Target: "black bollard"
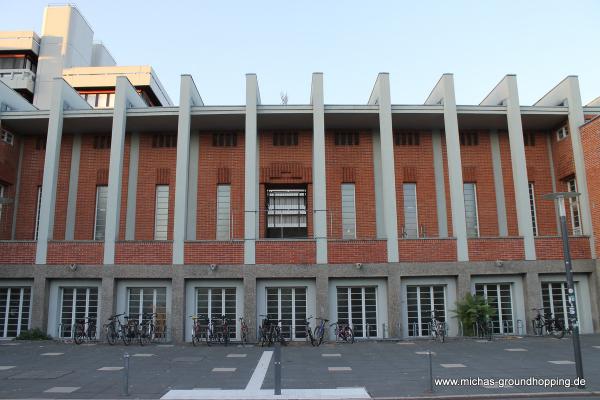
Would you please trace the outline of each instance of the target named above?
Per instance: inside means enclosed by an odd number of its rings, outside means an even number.
[[[275,345],[274,354],[274,382],[275,380],[274,387],[274,395],[281,395],[281,344],[277,342]]]
[[[125,353],[124,356],[124,394],[125,396],[129,396],[129,383],[128,385],[129,377],[129,361],[130,357],[128,353]]]

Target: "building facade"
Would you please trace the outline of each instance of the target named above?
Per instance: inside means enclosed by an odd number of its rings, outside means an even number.
[[[0,337],[13,337],[26,328],[40,327],[53,336],[70,337],[75,320],[91,318],[100,329],[110,315],[125,312],[135,319],[154,311],[166,336],[176,341],[190,341],[192,314],[229,317],[235,325],[234,339],[239,338],[239,317],[256,333],[264,314],[278,318],[289,339],[304,340],[305,318],[316,317],[351,323],[358,338],[428,337],[431,311],[447,322],[449,335],[459,335],[462,328],[452,312],[468,292],[485,296],[496,309],[494,329],[497,334],[529,334],[536,309],[542,307],[562,319],[566,313],[564,265],[556,206],[541,197],[551,192],[576,191],[582,195],[566,205],[581,331],[588,334],[600,330],[596,230],[600,228],[600,189],[595,171],[599,168],[600,101],[582,107],[577,77],[569,76],[531,106],[520,105],[516,77],[508,74],[479,105],[456,105],[452,74],[443,75],[423,105],[392,105],[388,73],[379,74],[366,105],[325,105],[322,73],[313,73],[311,95],[306,104],[262,105],[256,74],[246,75],[246,104],[237,106],[205,106],[190,75],[181,76],[179,105],[174,107],[151,67],[118,67],[104,46],[93,42],[93,31],[75,7],[47,7],[41,37],[33,32],[2,32],[0,40]]]

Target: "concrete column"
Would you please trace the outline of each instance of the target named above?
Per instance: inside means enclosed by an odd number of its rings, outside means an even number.
[[[551,145],[552,138],[552,134],[548,134],[546,137],[546,141],[547,149],[549,160],[549,165],[552,187],[552,192],[557,193],[556,178],[554,167],[554,163],[552,151],[552,143]],[[558,202],[554,202],[555,213],[556,231],[558,235],[561,231],[560,214],[558,206]]]
[[[258,214],[259,210],[258,205],[258,170],[259,166],[258,151],[257,118],[257,107],[260,101],[257,78],[255,74],[246,74],[246,106],[245,129],[245,192],[244,261],[245,264],[255,264],[255,247],[258,236]]]
[[[376,239],[382,239],[386,237],[385,230],[385,223],[383,209],[383,204],[381,158],[381,152],[380,135],[378,130],[374,130],[372,133],[373,149],[373,161],[375,201],[376,215]]]
[[[506,213],[504,186],[499,139],[497,130],[490,131],[490,136],[492,159],[494,183],[496,200],[497,213],[499,232],[499,236],[504,237],[508,236],[507,220]]]
[[[401,314],[402,316],[401,307],[401,282],[400,271],[396,268],[390,268],[388,275],[387,287],[388,307],[388,316],[387,337],[392,338],[397,338],[401,337]]]
[[[125,240],[131,241],[135,240],[135,227],[136,219],[137,197],[137,184],[138,176],[139,154],[139,150],[140,136],[138,132],[131,133],[129,164],[128,180],[127,202],[125,232]]]
[[[468,293],[471,293],[471,274],[465,271],[459,271],[457,278],[457,300],[459,301],[463,300]]]
[[[98,325],[102,326],[104,324],[108,322],[109,317],[115,314],[115,289],[116,283],[111,271],[103,271],[102,284],[101,283],[100,302],[101,308],[100,315],[100,319]],[[104,332],[100,329],[101,340],[105,342]]]
[[[325,132],[324,109],[323,80],[323,73],[314,73],[312,77],[312,83],[311,98],[313,109],[313,169],[312,178],[313,184],[314,236],[316,240],[316,260],[317,264],[327,264],[327,215],[326,192],[326,173],[325,150]]]
[[[45,267],[38,267],[35,272],[32,290],[31,324],[31,328],[33,329],[37,328],[43,331],[47,331],[48,309],[49,283],[46,277]],[[53,335],[56,333],[50,333]]]
[[[257,339],[257,309],[256,300],[257,296],[256,289],[256,277],[251,272],[253,271],[244,271],[243,283],[244,285],[244,317],[248,326],[250,336],[250,340]]]
[[[21,136],[19,139],[19,155],[17,167],[17,175],[15,185],[16,188],[15,193],[15,198],[14,202],[13,215],[11,229],[11,240],[15,240],[16,236],[16,231],[18,210],[19,206],[21,185],[22,164],[24,149],[24,141]]]
[[[173,268],[172,289],[172,303],[171,316],[170,320],[172,321],[172,340],[176,343],[180,343],[185,342],[185,324],[186,320],[185,299],[185,283],[183,266],[179,265],[175,265]]]
[[[75,134],[73,140],[70,171],[70,174],[68,200],[65,237],[65,240],[70,241],[74,240],[74,233],[76,221],[76,214],[79,172],[81,145],[82,138],[80,134]]]
[[[396,201],[396,190],[393,135],[389,78],[389,74],[385,73],[380,73],[378,77],[370,99],[368,104],[377,104],[379,107],[379,132],[382,179],[383,211],[385,226],[385,230],[387,241],[387,250],[388,262],[399,262],[398,243],[398,235]]]
[[[524,242],[525,260],[536,260],[536,255],[529,197],[529,192],[527,172],[520,107],[516,77],[513,75],[506,76],[507,92],[508,96],[506,100],[507,110],[507,120],[510,145],[513,179],[515,194],[518,227],[519,235],[523,237]]]
[[[533,310],[542,306],[542,301],[541,284],[538,272],[529,272],[525,274],[525,289],[524,297],[526,321],[524,321],[524,325],[525,333],[529,334],[533,334],[531,322],[536,316],[537,312]]]
[[[194,105],[203,105],[201,98],[197,91],[192,78],[190,75],[182,75],[181,78],[178,126],[177,163],[176,178],[176,185],[174,215],[173,254],[173,264],[184,264],[184,244],[186,237],[187,228],[188,194],[190,149],[191,107]]]
[[[63,80],[55,80],[53,83],[52,95],[47,135],[41,199],[41,204],[48,206],[40,208],[38,232],[38,237],[36,251],[36,264],[46,264],[47,249],[48,241],[53,239],[53,231],[56,196],[56,190],[60,157],[60,152],[62,137],[64,98],[63,95]]]
[[[187,231],[186,236],[187,240],[196,240],[197,202],[198,180],[199,152],[199,142],[200,140],[198,132],[193,132],[190,139],[188,184],[187,217]]]
[[[328,296],[329,292],[329,280],[327,270],[329,266],[323,266],[318,268],[316,279],[316,313],[315,318],[321,317],[326,318],[329,316],[329,300]],[[312,321],[315,323],[317,321]]]
[[[444,168],[442,147],[440,131],[436,129],[432,133],[432,141],[434,165],[434,172],[436,192],[436,208],[438,224],[438,235],[440,238],[444,238],[448,237],[447,215],[445,187]]]
[[[123,163],[124,139],[125,138],[127,110],[130,107],[145,107],[146,105],[139,96],[134,88],[126,77],[117,77],[113,118],[111,147],[110,154],[109,177],[104,249],[104,264],[114,264],[115,258],[115,243],[118,238],[121,197],[122,169]]]

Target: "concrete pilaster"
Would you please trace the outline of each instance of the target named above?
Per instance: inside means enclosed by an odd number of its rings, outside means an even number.
[[[504,237],[508,236],[505,198],[503,177],[501,159],[501,154],[498,133],[495,129],[490,132],[490,140],[491,146],[492,160],[494,183],[497,213],[499,232],[499,236]]]
[[[198,181],[199,151],[199,146],[200,138],[198,132],[193,132],[190,139],[189,162],[188,180],[187,223],[187,227],[186,240],[196,240],[197,203]]]
[[[402,328],[401,295],[401,281],[400,270],[394,266],[390,266],[387,283],[388,323],[387,332],[383,332],[390,338],[401,337]]]
[[[185,285],[184,272],[181,265],[175,265],[173,267],[171,311],[172,331],[171,329],[172,339],[176,343],[181,343],[185,342],[185,324],[187,317],[185,307]]]
[[[255,74],[246,74],[246,104],[245,127],[245,190],[244,194],[245,198],[244,251],[244,264],[255,264],[255,247],[258,236],[258,214],[259,210],[258,205],[258,170],[259,166],[258,157],[257,111],[257,107],[260,102],[257,78]]]
[[[78,191],[79,171],[81,147],[81,143],[82,139],[80,133],[73,136],[73,142],[71,158],[70,172],[69,185],[68,200],[66,224],[65,240],[74,240],[74,234],[76,219],[77,195]]]
[[[17,167],[17,173],[15,185],[15,197],[14,204],[12,221],[11,230],[11,240],[15,240],[16,236],[17,217],[18,213],[20,199],[21,181],[22,167],[24,147],[24,141],[22,137],[19,141],[19,155]]]
[[[323,80],[323,73],[314,73],[312,77],[312,83],[311,98],[313,109],[313,171],[312,176],[313,186],[314,236],[316,240],[316,262],[319,264],[327,264],[327,215],[326,192],[326,174],[325,151],[325,132],[324,109]]]
[[[323,318],[327,318],[329,315],[329,280],[326,268],[328,268],[327,266],[323,266],[323,268],[319,268],[316,278],[316,315],[314,315],[314,320],[310,323],[315,324],[317,323],[316,318],[322,317]]]
[[[468,293],[471,293],[471,287],[470,289],[471,281],[471,274],[465,271],[458,272],[457,281],[457,300],[462,301]],[[455,307],[455,305],[448,305],[451,307]]]
[[[244,290],[244,317],[249,329],[250,341],[256,340],[258,338],[257,331],[256,284],[256,276],[246,271],[243,278]]]
[[[110,316],[115,315],[115,290],[116,282],[110,271],[105,269],[103,272],[100,296],[100,320],[97,322],[100,327],[107,323]],[[100,339],[103,341],[107,340],[105,339],[103,330],[100,330]]]
[[[441,138],[441,134],[439,130],[434,130],[432,133],[432,141],[434,165],[434,171],[436,194],[436,209],[438,224],[438,236],[442,238],[448,237],[447,213],[445,185],[443,156]]]
[[[542,308],[542,301],[541,284],[538,272],[527,272],[525,275],[525,307],[526,321],[524,321],[524,325],[525,333],[529,334],[533,333],[531,322],[538,313],[533,309]]]
[[[127,202],[125,231],[125,240],[131,241],[135,240],[135,229],[137,200],[137,184],[138,176],[139,154],[139,150],[140,136],[138,132],[133,132],[131,135],[130,147],[129,164],[128,179]]]
[[[44,267],[37,267],[41,269],[36,271],[33,282],[32,293],[31,322],[31,328],[33,329],[37,328],[43,331],[47,331],[48,312],[49,283],[47,279]]]

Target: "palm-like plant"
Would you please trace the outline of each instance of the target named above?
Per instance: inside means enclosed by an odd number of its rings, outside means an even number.
[[[486,300],[483,296],[479,296],[468,293],[463,300],[456,302],[456,309],[451,311],[456,314],[455,317],[459,319],[463,326],[463,335],[467,336],[471,336],[475,335],[474,326],[477,321],[486,321],[496,314],[496,310],[489,304],[490,299]]]

